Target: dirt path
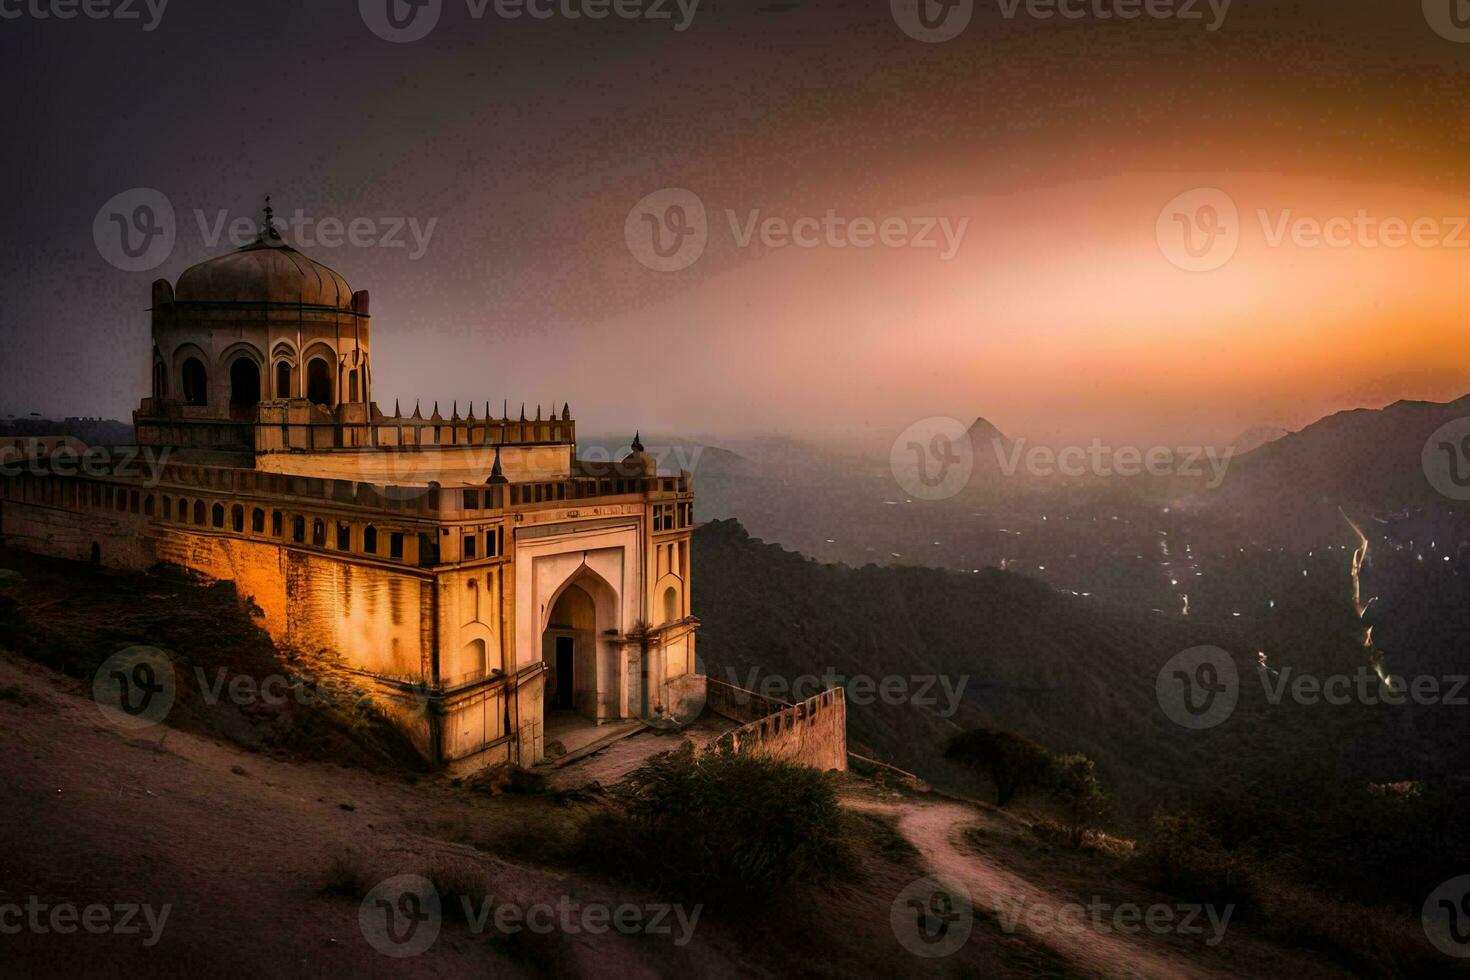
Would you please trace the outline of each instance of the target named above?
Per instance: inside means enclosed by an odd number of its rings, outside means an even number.
[[[900,830],[921,853],[934,874],[957,881],[968,890],[977,915],[994,914],[1004,925],[1014,922],[1017,930],[1024,930],[1090,975],[1126,978],[1173,978],[1229,976],[1201,967],[1150,940],[1144,931],[1134,935],[1100,932],[1079,916],[1059,914],[1063,906],[1076,906],[1076,901],[1055,895],[955,843],[961,833],[982,819],[975,809],[961,804],[940,801],[893,804],[848,800],[849,805],[897,815]]]

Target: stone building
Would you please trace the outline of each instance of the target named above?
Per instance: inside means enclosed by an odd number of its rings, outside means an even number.
[[[13,545],[43,553],[137,569],[165,560],[234,583],[260,607],[272,636],[299,649],[328,652],[395,714],[427,758],[458,772],[503,760],[529,766],[541,759],[548,722],[595,724],[628,719],[678,725],[702,706],[705,682],[695,665],[695,621],[690,614],[692,498],[690,474],[662,475],[636,440],[626,459],[597,467],[577,460],[576,425],[568,411],[492,415],[490,405],[385,415],[375,403],[369,295],[277,238],[268,217],[258,241],[152,285],[152,391],[134,414],[138,445],[159,467],[128,466],[124,455],[91,467],[64,467],[47,453],[0,478],[0,536]]]

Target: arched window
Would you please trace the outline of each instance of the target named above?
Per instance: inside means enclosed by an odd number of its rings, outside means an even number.
[[[294,516],[292,523],[292,540],[298,543],[304,543],[305,539],[305,521],[303,517],[299,516]]]
[[[251,532],[258,534],[264,533],[265,528],[265,514],[262,508],[256,508],[252,511],[251,524]]]
[[[230,413],[233,418],[253,420],[261,395],[261,381],[259,369],[253,360],[248,357],[243,356],[235,358],[230,367]]]
[[[354,368],[349,374],[349,402],[356,403],[359,399],[359,392],[358,371]]]
[[[155,498],[151,494],[144,497],[143,510],[144,515],[150,517],[154,516],[155,510]]]
[[[206,511],[204,502],[201,500],[195,500],[193,507],[193,520],[196,525],[203,525],[206,523]]]
[[[471,679],[477,679],[483,676],[486,669],[486,659],[487,647],[484,639],[476,639],[469,642],[465,647],[464,666]]]
[[[326,543],[326,530],[324,522],[320,519],[315,519],[312,528],[312,544],[319,547],[325,547]]]
[[[292,397],[291,386],[291,377],[292,371],[291,364],[286,361],[281,361],[276,364],[275,371],[275,398],[283,399]]]
[[[277,510],[272,512],[271,521],[271,535],[275,537],[280,537],[283,532],[283,516],[281,512]]]
[[[193,406],[204,406],[208,404],[208,389],[207,372],[202,361],[194,357],[189,357],[184,361],[181,371],[182,391],[185,404]]]
[[[232,507],[232,527],[235,532],[244,532],[244,510],[242,506],[237,504]]]
[[[351,536],[350,525],[339,522],[336,528],[336,544],[337,550],[346,551],[351,550]]]
[[[172,519],[172,503],[171,499],[167,494],[161,497],[161,517],[166,520]]]
[[[211,518],[213,526],[217,528],[223,528],[225,515],[224,506],[220,503],[215,503],[212,508]]]
[[[679,618],[678,599],[677,589],[670,585],[663,593],[663,623],[672,623]]]
[[[333,383],[331,367],[325,359],[319,358],[313,358],[307,365],[307,398],[316,405],[331,406],[333,399]]]
[[[153,397],[163,399],[167,397],[167,369],[163,361],[155,361],[153,368]]]
[[[368,554],[377,554],[377,532],[374,526],[369,525],[364,528],[363,535],[363,551]]]

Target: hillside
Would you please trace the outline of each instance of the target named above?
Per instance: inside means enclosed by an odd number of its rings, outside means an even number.
[[[1201,498],[1208,506],[1255,524],[1279,527],[1287,522],[1300,522],[1315,528],[1330,525],[1338,507],[1361,514],[1384,514],[1404,508],[1429,507],[1444,509],[1455,504],[1437,491],[1426,477],[1423,457],[1426,441],[1441,426],[1470,415],[1469,395],[1448,403],[1398,401],[1380,410],[1358,409],[1336,413],[1234,459],[1222,486]],[[1291,487],[1291,494],[1282,494],[1282,487]]]
[[[1215,622],[1131,611],[1095,600],[1059,593],[1040,581],[990,568],[969,575],[928,568],[826,565],[752,538],[736,521],[718,521],[700,528],[695,542],[696,613],[701,619],[700,649],[709,675],[750,689],[768,681],[787,688],[801,675],[899,677],[915,695],[930,677],[939,679],[924,691],[935,703],[851,704],[849,726],[852,748],[946,784],[959,778],[938,756],[944,740],[961,729],[987,725],[1021,733],[1058,752],[1083,752],[1097,761],[1101,775],[1130,811],[1149,808],[1163,787],[1206,789],[1297,757],[1318,764],[1397,774],[1416,748],[1384,742],[1380,736],[1392,719],[1368,711],[1310,712],[1293,705],[1269,705],[1249,672],[1236,717],[1216,729],[1188,732],[1166,719],[1155,693],[1159,671],[1173,655],[1209,643],[1233,651],[1243,673],[1248,665],[1244,652],[1264,648],[1285,650],[1273,664],[1321,671],[1354,659],[1354,617],[1346,599],[1328,608],[1301,607],[1303,621],[1254,629],[1240,621]]]

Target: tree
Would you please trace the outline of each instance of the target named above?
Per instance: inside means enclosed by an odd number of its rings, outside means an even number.
[[[949,740],[945,751],[945,758],[958,764],[987,773],[996,786],[997,806],[1006,806],[1021,789],[1044,784],[1052,769],[1053,757],[1044,747],[1019,735],[999,730],[982,728],[958,734]]]
[[[1103,791],[1096,775],[1094,762],[1081,753],[1055,758],[1051,774],[1051,788],[1062,804],[1072,847],[1080,846],[1086,829],[1098,817],[1107,811],[1111,802]]]

